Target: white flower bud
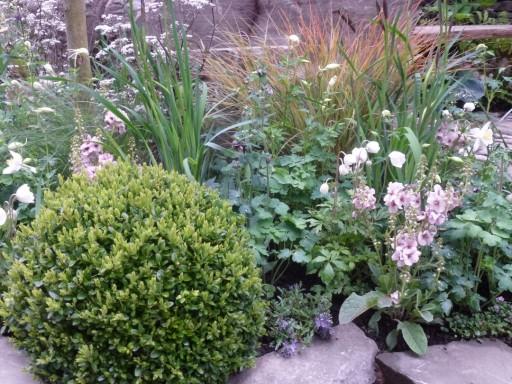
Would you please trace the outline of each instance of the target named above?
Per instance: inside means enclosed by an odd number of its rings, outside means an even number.
[[[327,182],[324,182],[320,187],[320,193],[323,195],[327,195],[329,192],[329,186]]]
[[[22,184],[17,190],[15,194],[16,199],[20,202],[29,204],[30,203],[34,203],[35,199],[34,194],[31,192],[30,187],[26,184]]]
[[[332,63],[328,64],[323,68],[320,69],[320,71],[324,71],[337,69],[341,67],[341,65],[337,63]]]
[[[357,163],[357,161],[354,155],[352,154],[346,154],[344,158],[344,163],[348,166],[349,166],[353,165]]]
[[[6,211],[2,208],[0,206],[0,226],[4,225],[7,220],[7,215]]]
[[[292,34],[288,36],[288,39],[291,44],[298,44],[300,43],[300,39],[299,36],[295,35],[296,34]]]
[[[476,107],[474,103],[470,102],[468,102],[464,104],[463,109],[466,112],[472,112],[474,111]]]
[[[380,146],[378,142],[376,141],[369,141],[366,145],[366,147],[365,147],[368,153],[373,154],[375,154],[379,152],[380,150]]]
[[[356,161],[356,163],[360,164],[365,163],[368,159],[368,154],[365,148],[354,148],[352,151],[352,155],[353,155]]]
[[[347,165],[343,163],[339,166],[339,172],[340,176],[344,176],[350,173],[351,172],[351,168]]]
[[[401,153],[403,152],[396,151],[392,151],[388,156],[391,162],[391,163],[394,167],[401,168],[405,164],[406,160],[405,154]]]

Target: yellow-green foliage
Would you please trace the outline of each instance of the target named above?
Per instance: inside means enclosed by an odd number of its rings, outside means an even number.
[[[262,286],[258,271],[247,245],[248,238],[242,221],[215,192],[159,167],[135,167],[128,164],[120,164],[102,170],[93,182],[80,175],[63,182],[58,190],[45,196],[45,206],[31,225],[21,228],[14,245],[14,255],[8,277],[9,288],[4,297],[1,312],[18,345],[31,355],[35,372],[51,383],[108,383],[123,384],[146,383],[224,383],[228,374],[251,364],[263,324]]]

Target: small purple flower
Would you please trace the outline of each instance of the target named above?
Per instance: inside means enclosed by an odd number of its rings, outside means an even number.
[[[496,297],[496,302],[500,304],[502,304],[506,301],[505,300],[503,296],[500,296]]]
[[[327,312],[323,312],[316,316],[314,320],[314,326],[316,334],[321,338],[325,340],[330,338],[332,334],[332,329],[333,323],[331,314]]]
[[[290,358],[297,354],[300,346],[300,344],[297,340],[293,339],[288,342],[284,342],[279,352],[282,357],[286,358]]]
[[[291,324],[289,320],[285,319],[279,319],[277,322],[277,326],[279,330],[285,332],[289,332],[291,327]]]

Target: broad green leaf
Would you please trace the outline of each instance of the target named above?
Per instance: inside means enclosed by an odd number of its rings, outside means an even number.
[[[481,231],[479,235],[483,243],[491,247],[497,246],[501,241],[502,241],[500,237],[492,234],[486,231]]]
[[[401,331],[403,336],[404,340],[409,347],[412,351],[419,355],[426,353],[428,345],[427,338],[423,329],[421,325],[411,322],[406,321],[399,323],[397,329]]]
[[[379,298],[382,294],[375,291],[371,291],[362,296],[353,293],[345,300],[340,309],[339,316],[339,320],[340,324],[345,324],[349,323],[366,311],[376,306]]]
[[[301,264],[306,263],[310,261],[310,257],[307,255],[305,251],[301,249],[298,249],[294,251],[292,255],[292,260],[297,263]]]

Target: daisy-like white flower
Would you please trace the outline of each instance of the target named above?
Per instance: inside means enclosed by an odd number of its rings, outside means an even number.
[[[475,128],[470,130],[471,135],[475,140],[473,148],[474,153],[480,149],[485,148],[492,144],[493,144],[493,132],[491,128],[491,122],[487,122],[482,128]]]
[[[33,167],[26,164],[27,159],[23,159],[21,155],[13,151],[9,151],[12,157],[6,161],[7,167],[3,170],[2,174],[13,174],[21,170],[30,171],[28,172],[36,173],[36,169]]]

